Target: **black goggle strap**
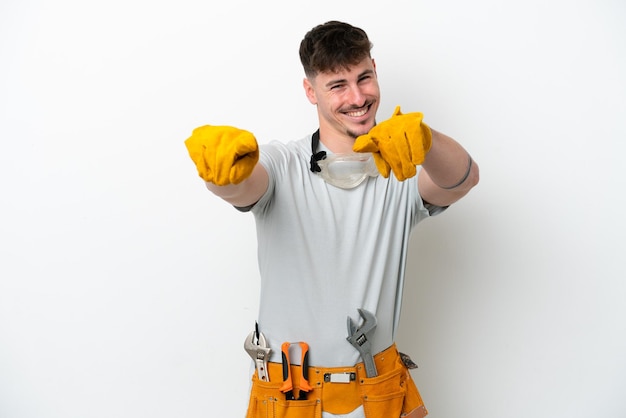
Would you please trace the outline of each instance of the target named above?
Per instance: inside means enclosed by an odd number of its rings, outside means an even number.
[[[319,145],[320,138],[319,133],[319,129],[313,133],[311,143],[312,151],[312,155],[310,161],[310,170],[315,173],[322,171],[317,162],[326,158],[326,152],[322,151],[316,152]]]

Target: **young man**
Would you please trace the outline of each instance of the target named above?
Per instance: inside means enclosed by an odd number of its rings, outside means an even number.
[[[300,44],[300,57],[306,76],[303,82],[306,97],[317,109],[320,129],[290,143],[273,142],[259,147],[252,133],[230,126],[203,126],[195,129],[185,145],[208,189],[241,211],[251,211],[256,218],[261,289],[257,339],[271,348],[268,365],[262,365],[253,375],[248,417],[284,416],[288,409],[289,417],[421,417],[428,413],[406,367],[411,362],[396,350],[394,339],[399,320],[409,236],[416,223],[443,210],[461,198],[478,183],[478,167],[460,143],[422,123],[422,113],[403,113],[398,106],[391,118],[376,124],[380,95],[375,62],[370,53],[372,45],[363,29],[333,20],[310,29]],[[305,342],[300,352],[292,347]]]

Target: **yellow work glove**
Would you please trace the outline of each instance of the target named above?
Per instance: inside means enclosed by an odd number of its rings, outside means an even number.
[[[386,178],[391,170],[400,182],[416,175],[416,166],[422,163],[432,144],[432,134],[430,128],[422,121],[423,117],[422,113],[417,112],[405,114],[401,113],[400,106],[397,106],[391,118],[376,125],[367,134],[357,137],[353,146],[354,152],[371,152],[379,172]]]
[[[196,166],[199,176],[206,181],[221,186],[232,184],[237,184],[249,177],[258,161],[259,157],[259,148],[255,137],[250,132],[229,126],[216,126],[206,125],[194,129],[190,137],[185,142],[189,154]]]

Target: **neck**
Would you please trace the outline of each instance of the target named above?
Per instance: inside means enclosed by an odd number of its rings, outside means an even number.
[[[353,152],[353,146],[355,139],[349,136],[345,135],[341,135],[334,133],[325,132],[320,128],[320,142],[333,153],[349,153]]]

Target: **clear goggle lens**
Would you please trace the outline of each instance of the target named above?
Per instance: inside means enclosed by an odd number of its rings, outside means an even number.
[[[347,189],[354,188],[363,182],[368,176],[375,177],[379,174],[372,156],[368,153],[349,153],[347,154],[333,154],[329,155],[324,159],[317,162],[321,170],[318,174],[328,183],[334,186]]]

